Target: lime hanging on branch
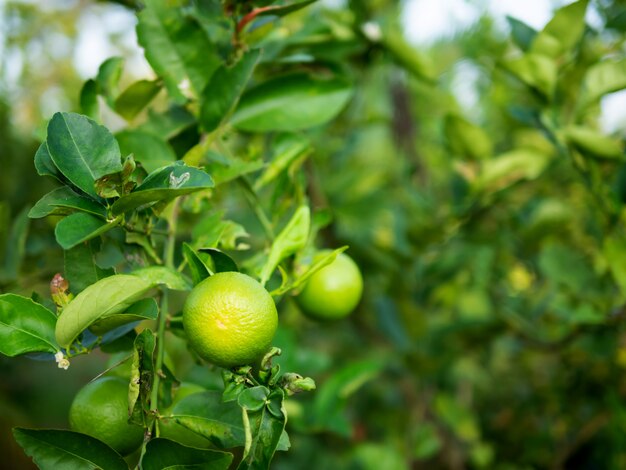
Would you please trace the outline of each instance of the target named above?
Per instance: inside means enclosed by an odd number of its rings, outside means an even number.
[[[226,368],[250,364],[267,352],[276,331],[278,320],[276,306],[271,296],[262,285],[250,276],[236,272],[221,272],[201,281],[190,293],[183,308],[183,325],[190,344],[200,357],[216,365]]]
[[[317,320],[334,320],[344,318],[354,311],[361,298],[363,290],[363,280],[359,267],[346,253],[340,253],[333,262],[314,273],[306,283],[302,291],[296,298],[297,303],[306,315]],[[323,250],[316,256],[321,257],[327,255],[331,251]]]

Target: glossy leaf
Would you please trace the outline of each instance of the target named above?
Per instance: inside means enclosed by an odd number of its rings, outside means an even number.
[[[26,353],[39,352],[56,353],[59,349],[54,333],[57,319],[55,314],[43,306],[28,298],[13,294],[1,294],[0,299],[0,353],[11,357]]]
[[[55,332],[58,343],[65,348],[69,348],[79,334],[101,318],[123,312],[131,305],[140,299],[154,286],[148,282],[136,276],[119,274],[102,279],[88,287],[76,296],[63,310],[58,319]]]
[[[76,211],[88,213],[102,218],[106,218],[106,208],[92,199],[79,195],[67,186],[63,186],[53,190],[41,198],[30,211],[28,215],[31,218],[39,218],[51,215],[66,215]]]
[[[133,154],[136,161],[138,162],[150,173],[171,164],[177,160],[176,155],[171,146],[160,137],[143,131],[135,130],[125,130],[115,135],[120,147],[121,151],[123,155]]]
[[[600,62],[589,68],[584,78],[582,103],[583,107],[596,102],[606,94],[618,91],[626,88],[626,59],[617,59],[615,60],[608,60]]]
[[[64,250],[64,271],[65,277],[69,284],[70,290],[73,294],[77,294],[90,285],[101,279],[114,274],[114,270],[110,268],[108,269],[102,269],[96,264],[93,243],[82,243],[69,250]]]
[[[230,448],[244,445],[245,440],[241,409],[235,402],[223,403],[221,397],[221,391],[208,391],[190,395],[184,398],[173,407],[171,419],[209,440],[221,448]]]
[[[129,194],[121,197],[114,203],[112,209],[115,214],[120,214],[144,206],[148,206],[160,201],[168,201],[176,197],[214,187],[213,179],[205,172],[199,169],[187,166],[180,162],[176,163],[153,172],[145,178],[143,182]]]
[[[98,199],[94,186],[96,180],[108,174],[116,173],[122,170],[121,157],[119,147],[112,134],[104,127],[84,116],[72,113],[56,113],[49,122],[47,143],[50,156],[55,165],[67,179],[84,192]]]
[[[115,451],[101,441],[90,436],[71,431],[59,430],[37,429],[13,428],[13,435],[18,443],[41,470],[56,470],[60,469],[85,470],[101,469],[112,470],[128,470],[128,466],[122,457]]]
[[[139,80],[128,87],[117,97],[114,103],[114,110],[128,121],[132,121],[152,100],[158,94],[161,89],[161,83],[157,80]]]
[[[142,459],[141,468],[145,470],[188,469],[195,468],[205,470],[227,470],[233,459],[233,454],[210,449],[199,449],[183,445],[168,439],[161,438],[157,438],[149,441],[146,447],[146,452]]]
[[[202,248],[198,250],[203,253],[206,253],[210,256],[213,263],[213,270],[215,273],[224,272],[238,272],[239,270],[237,265],[233,259],[229,256],[223,252],[217,249],[213,248]]]
[[[259,410],[254,412],[250,411],[245,412],[250,425],[250,434],[246,440],[247,440],[243,458],[238,467],[238,470],[249,469],[268,469],[282,437],[286,422],[286,415],[282,404],[284,397],[281,390],[277,390],[274,394],[274,398],[277,402],[277,406],[282,412],[282,417],[278,418],[271,412],[269,406],[264,406]]]
[[[114,101],[118,94],[118,85],[123,71],[124,63],[124,59],[120,57],[112,57],[107,59],[100,65],[95,81],[97,84],[98,93],[104,97],[110,107],[113,107]]]
[[[183,243],[183,255],[190,269],[194,286],[210,276],[211,274],[208,268],[202,260],[190,245],[186,243]]]
[[[95,80],[90,79],[85,82],[81,90],[79,99],[81,114],[85,115],[94,120],[98,121],[100,113],[98,99],[98,86]]]
[[[122,313],[115,314],[104,316],[99,319],[90,326],[89,330],[96,335],[101,336],[114,329],[126,324],[145,320],[156,320],[158,316],[158,306],[154,298],[146,298],[138,301],[131,305]]]
[[[288,223],[275,239],[273,243],[267,260],[261,272],[261,283],[265,284],[268,280],[280,262],[284,259],[302,249],[306,244],[310,230],[310,209],[306,206],[301,206],[296,211]]]
[[[209,133],[219,127],[223,120],[230,114],[237,103],[246,85],[249,80],[261,54],[260,50],[256,49],[247,53],[234,65],[230,67],[223,65],[214,73],[202,94],[201,106],[199,119],[204,129]]]
[[[35,155],[34,160],[35,167],[38,174],[42,176],[51,176],[59,181],[63,182],[64,178],[60,171],[55,165],[50,155],[48,148],[47,142],[44,141],[39,147]]]
[[[238,396],[237,401],[239,406],[249,411],[257,411],[264,407],[270,394],[270,390],[263,386],[256,386],[243,390]]]
[[[273,154],[269,163],[263,172],[255,182],[254,187],[256,192],[274,180],[282,173],[290,167],[293,162],[307,154],[311,151],[311,145],[309,139],[303,136],[292,134],[286,134],[277,138],[273,146]]]
[[[150,266],[148,267],[139,269],[132,272],[132,274],[141,278],[154,285],[163,285],[170,289],[175,290],[186,291],[191,290],[192,287],[188,279],[176,270],[163,266]]]
[[[58,243],[66,250],[70,249],[79,244],[99,236],[115,227],[119,224],[119,219],[109,222],[103,220],[90,214],[82,212],[77,212],[66,217],[59,222],[55,229],[55,236]]]
[[[307,0],[285,5],[279,5],[273,6],[266,8],[257,15],[255,16],[276,16],[280,17],[299,10],[306,7],[311,4],[316,2],[318,0]]]
[[[548,23],[543,30],[536,35],[531,47],[531,51],[552,58],[556,58],[572,50],[576,44],[580,40],[585,28],[585,13],[587,8],[588,0],[579,0],[563,7],[556,11],[553,17]]]
[[[260,132],[275,131],[291,131],[310,128],[323,124],[336,116],[345,106],[352,95],[352,88],[346,81],[336,78],[325,80],[314,79],[310,76],[302,74],[297,74],[274,78],[252,89],[243,96],[230,122],[237,128],[246,131]]]
[[[163,0],[145,0],[145,7],[138,15],[137,33],[139,44],[144,48],[146,58],[158,75],[162,78],[169,93],[172,97],[182,101],[188,92],[188,88],[198,96],[206,86],[208,79],[220,64],[221,60],[202,27],[180,8],[185,3],[180,0],[171,1]]]

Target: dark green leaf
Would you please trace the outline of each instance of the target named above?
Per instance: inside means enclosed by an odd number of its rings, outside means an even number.
[[[290,131],[304,129],[320,125],[334,118],[345,106],[352,95],[352,88],[349,83],[339,78],[320,80],[304,74],[297,74],[274,78],[252,89],[243,96],[231,120],[232,124],[239,129],[256,132],[277,131]]]
[[[13,435],[18,443],[41,470],[57,470],[61,469],[82,470],[104,469],[109,470],[128,470],[128,466],[120,455],[104,443],[90,436],[71,431],[57,430],[14,428]]]
[[[154,380],[156,360],[156,339],[154,333],[149,329],[144,329],[136,338],[134,342],[133,358],[131,368],[131,375],[129,385],[129,410],[131,415],[130,422],[149,428],[153,425],[156,416],[150,410],[151,406],[150,399]]]
[[[139,80],[131,85],[120,94],[116,99],[114,105],[114,110],[128,121],[132,121],[152,100],[158,94],[161,89],[161,83],[157,80]]]
[[[239,270],[234,260],[229,256],[223,252],[217,249],[213,248],[202,248],[198,251],[209,254],[213,263],[213,268],[214,273],[225,272],[238,272]]]
[[[307,0],[286,5],[274,6],[267,8],[259,13],[257,16],[278,16],[280,17],[299,10],[317,1],[318,0]]]
[[[189,447],[167,439],[160,438],[150,440],[146,447],[146,452],[142,459],[141,468],[144,470],[188,469],[217,470],[227,470],[232,462],[233,458],[232,454],[210,449],[200,449]]]
[[[64,251],[64,271],[66,280],[69,282],[70,290],[73,294],[78,294],[87,287],[101,279],[114,274],[113,269],[103,269],[98,266],[95,261],[95,253],[93,247],[93,243],[82,243],[69,250]]]
[[[183,242],[183,255],[189,266],[192,276],[194,286],[210,276],[211,274],[209,270],[202,260],[189,244]]]
[[[57,318],[54,313],[30,299],[14,294],[1,294],[0,299],[0,353],[11,357],[32,352],[43,352],[54,353],[59,350],[54,334]]]
[[[5,257],[1,277],[5,280],[13,280],[18,278],[26,250],[26,242],[28,234],[30,222],[28,216],[29,208],[25,207],[20,213],[16,215],[11,225],[5,247]]]
[[[100,66],[95,80],[97,84],[98,93],[104,97],[111,108],[113,107],[115,99],[118,94],[118,86],[124,66],[124,59],[120,57],[111,57],[103,62]]]
[[[506,18],[511,28],[511,33],[513,41],[525,52],[529,50],[533,40],[537,34],[537,31],[525,23],[517,19],[507,15]]]
[[[244,390],[239,394],[237,399],[239,406],[249,411],[257,411],[264,407],[270,394],[270,390],[263,386],[255,386]]]
[[[47,143],[50,156],[55,165],[67,179],[83,191],[97,199],[98,197],[94,187],[95,181],[103,176],[121,171],[122,167],[119,147],[112,134],[104,127],[84,116],[72,113],[56,113],[49,123]]]
[[[154,286],[148,282],[136,276],[121,274],[105,277],[84,290],[73,299],[63,310],[57,321],[56,330],[56,339],[61,346],[68,349],[79,334],[101,318],[126,311],[128,307],[140,299]]]
[[[153,172],[176,161],[176,155],[170,145],[160,137],[143,131],[135,130],[125,130],[115,135],[120,147],[121,151],[123,155],[133,154],[136,161],[140,163],[145,168],[148,173]]]
[[[115,227],[119,224],[119,218],[111,222],[107,222],[90,214],[82,212],[78,212],[70,215],[61,220],[57,225],[55,229],[55,236],[58,243],[66,250],[70,249],[79,244],[99,236]]]
[[[201,106],[199,119],[204,129],[208,132],[215,130],[232,111],[238,101],[246,86],[259,59],[261,53],[259,49],[250,51],[246,54],[234,65],[230,67],[223,65],[214,73],[202,94]]]
[[[28,215],[31,218],[39,218],[51,215],[67,215],[76,211],[85,212],[102,218],[106,218],[106,208],[92,199],[80,195],[76,193],[70,188],[66,186],[62,186],[50,192],[41,198],[30,211]]]
[[[148,111],[148,120],[136,129],[150,133],[162,139],[171,139],[186,129],[193,125],[196,121],[195,117],[184,106],[172,106],[163,112],[156,112],[150,109]]]
[[[185,398],[175,405],[172,411],[172,419],[194,432],[208,439],[220,448],[230,448],[244,445],[244,434],[241,408],[234,402],[223,403],[220,391],[207,391],[209,392],[196,393]]]
[[[64,178],[60,171],[58,169],[53,162],[49,152],[47,142],[44,141],[40,146],[37,151],[34,158],[34,163],[38,174],[42,176],[51,176],[58,180],[58,181],[63,182]]]
[[[148,175],[142,183],[129,194],[121,197],[113,205],[113,214],[120,214],[137,208],[141,206],[148,206],[160,201],[167,201],[179,196],[214,187],[213,181],[207,173],[199,169],[186,166],[181,161],[172,165],[162,168]]]
[[[207,35],[200,25],[190,17],[184,14],[184,8],[175,8],[184,6],[185,2],[178,0],[145,0],[145,7],[138,15],[137,33],[139,44],[144,48],[146,58],[158,75],[162,78],[169,93],[172,97],[182,100],[192,89],[197,97],[206,86],[209,78],[221,63],[220,58]]]
[[[90,79],[85,82],[81,90],[79,100],[81,113],[96,121],[100,120],[100,113],[98,99],[98,86],[95,80]]]
[[[245,412],[250,425],[250,434],[246,439],[246,445],[243,458],[237,470],[250,469],[268,469],[283,434],[286,422],[285,414],[282,405],[282,397],[279,396],[280,406],[283,412],[283,418],[277,418],[274,414],[269,411],[268,407],[262,407],[259,411],[253,412]]]

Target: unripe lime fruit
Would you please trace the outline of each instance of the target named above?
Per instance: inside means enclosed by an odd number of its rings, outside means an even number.
[[[261,284],[249,276],[236,272],[223,272],[214,275],[202,281],[190,292],[183,309],[183,325],[190,344],[199,356],[216,365],[227,368],[252,363],[268,350],[277,328],[278,318],[275,304],[271,296]]]
[[[302,291],[296,298],[298,304],[306,315],[319,320],[330,320],[343,318],[350,314],[356,307],[360,301],[363,290],[363,281],[361,273],[355,262],[346,254],[340,253],[332,263],[324,267],[310,277]],[[318,254],[318,258],[327,255],[331,251],[325,250]]]
[[[115,377],[103,377],[84,386],[76,395],[70,408],[69,419],[72,430],[92,436],[104,442],[122,455],[130,454],[140,446],[143,440],[144,433],[142,427],[128,423],[129,416],[128,405],[128,381]]]

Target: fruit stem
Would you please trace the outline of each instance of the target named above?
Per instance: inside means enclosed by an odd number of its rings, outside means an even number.
[[[161,299],[160,309],[157,328],[157,339],[156,348],[157,352],[154,377],[151,391],[150,406],[151,411],[156,413],[158,408],[158,396],[164,356],[165,347],[164,335],[168,316],[169,304],[169,295],[168,290],[164,288]],[[174,253],[176,238],[176,231],[179,203],[179,199],[176,199],[173,203],[171,215],[168,220],[169,224],[168,236],[164,248],[164,256],[165,266],[174,270]],[[159,430],[158,419],[155,422],[155,437],[159,437]]]

